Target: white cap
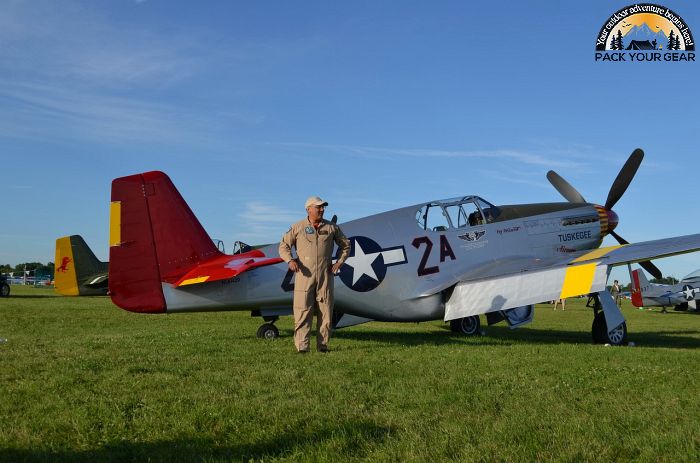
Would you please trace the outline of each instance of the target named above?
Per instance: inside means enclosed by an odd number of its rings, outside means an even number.
[[[329,204],[328,203],[317,196],[311,196],[306,200],[305,205],[305,209],[311,206],[326,206]]]

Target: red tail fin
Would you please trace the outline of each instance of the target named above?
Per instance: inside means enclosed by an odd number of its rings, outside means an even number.
[[[161,282],[174,283],[188,271],[205,260],[221,255],[200,223],[166,174],[154,171],[115,179],[112,183],[112,190],[110,218],[110,247],[109,288],[112,301],[121,308],[136,312],[166,312],[166,305],[161,286]]]
[[[635,270],[631,272],[632,276],[632,282],[631,301],[635,307],[642,307],[643,305],[642,295],[639,277],[639,270]]]

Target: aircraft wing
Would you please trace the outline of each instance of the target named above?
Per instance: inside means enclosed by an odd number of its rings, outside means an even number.
[[[256,250],[233,257],[230,255],[225,255],[214,258],[197,266],[189,271],[173,284],[176,287],[228,279],[232,278],[250,269],[268,265],[273,265],[284,261],[278,257],[266,257],[261,251]]]
[[[578,296],[596,292],[604,291],[609,267],[642,261],[700,250],[700,234],[684,236],[625,245],[607,247],[544,260],[522,257],[514,258],[510,263],[504,262],[506,270],[496,274],[499,265],[489,264],[480,277],[475,277],[478,272],[471,271],[460,278],[446,304],[445,313],[445,321],[449,320],[539,303],[545,301]]]

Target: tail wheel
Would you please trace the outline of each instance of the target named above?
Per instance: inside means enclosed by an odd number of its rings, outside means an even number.
[[[597,344],[608,344],[616,346],[623,345],[627,342],[627,332],[626,323],[623,323],[611,331],[609,333],[603,311],[596,313],[592,326],[592,332],[593,342]]]
[[[10,294],[10,286],[6,283],[4,283],[0,285],[0,297],[8,297]]]
[[[275,339],[279,337],[279,330],[274,324],[270,323],[265,323],[258,328],[257,335],[258,338],[269,339]]]
[[[450,325],[452,331],[466,336],[471,336],[476,335],[480,333],[480,320],[479,316],[472,316],[451,320]]]

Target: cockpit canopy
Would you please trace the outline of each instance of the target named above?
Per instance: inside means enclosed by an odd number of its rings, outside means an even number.
[[[500,212],[497,207],[477,196],[466,196],[435,201],[422,206],[416,213],[416,220],[419,227],[424,230],[443,231],[450,229],[459,229],[477,226],[493,222],[498,216]]]

